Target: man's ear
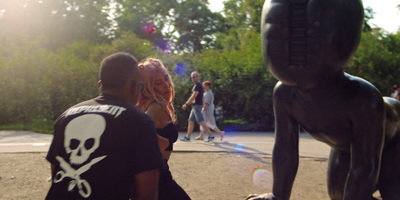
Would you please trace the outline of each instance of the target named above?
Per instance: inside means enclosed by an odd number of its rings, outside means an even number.
[[[129,92],[132,94],[130,95],[135,95],[136,93],[136,88],[135,84],[131,84],[129,87]]]
[[[138,91],[137,89],[137,85],[135,84],[129,84],[128,88],[129,86],[129,91],[131,95],[136,95]]]
[[[102,83],[100,79],[97,84],[98,90],[100,93],[102,89]]]

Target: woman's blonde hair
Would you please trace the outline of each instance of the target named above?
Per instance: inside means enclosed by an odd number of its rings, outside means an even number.
[[[168,72],[168,71],[160,60],[153,58],[146,58],[145,60],[139,63],[139,67],[142,79],[144,86],[137,103],[136,106],[140,109],[145,112],[148,108],[151,103],[155,101],[161,105],[165,106],[167,111],[171,118],[172,122],[175,122],[175,116],[173,104],[174,96],[174,85]],[[158,93],[154,90],[155,77],[157,73],[168,74],[168,83],[170,87],[170,93],[168,96]]]

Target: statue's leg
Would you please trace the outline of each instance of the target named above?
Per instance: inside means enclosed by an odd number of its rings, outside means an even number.
[[[342,200],[344,195],[345,184],[349,169],[350,165],[350,154],[346,152],[336,150],[332,148],[330,154],[328,165],[327,180],[328,193],[331,199],[334,200]]]
[[[400,135],[395,140],[385,146],[382,156],[381,167],[379,179],[378,188],[381,194],[381,197],[385,200],[400,200]]]

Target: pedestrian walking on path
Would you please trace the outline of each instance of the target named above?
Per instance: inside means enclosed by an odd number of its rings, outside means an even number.
[[[208,127],[216,132],[220,135],[220,139],[222,142],[224,135],[224,131],[222,131],[217,127],[216,122],[214,115],[215,106],[214,105],[214,95],[211,89],[211,82],[209,81],[204,81],[203,84],[204,89],[203,100],[203,104],[202,113],[204,117],[205,122]],[[199,136],[194,139],[198,140],[203,140],[204,130],[202,126],[200,126],[200,132]]]
[[[191,77],[192,81],[194,84],[192,91],[192,95],[190,97],[182,107],[183,110],[186,110],[189,105],[192,104],[192,109],[188,120],[188,124],[187,135],[180,139],[182,141],[190,141],[190,138],[194,128],[195,122],[196,121],[206,131],[208,135],[208,140],[207,138],[206,142],[211,142],[214,138],[214,137],[210,130],[207,126],[204,120],[204,118],[201,112],[201,111],[203,107],[203,97],[204,89],[200,81],[200,76],[198,72],[195,71],[191,73]]]

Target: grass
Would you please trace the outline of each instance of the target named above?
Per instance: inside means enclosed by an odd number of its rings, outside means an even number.
[[[223,123],[228,124],[241,124],[242,125],[246,123],[244,120],[240,119],[232,119],[230,120],[224,120]]]
[[[32,131],[37,133],[52,134],[53,132],[53,120],[49,120],[39,117],[38,117],[26,123],[18,123],[12,124],[0,125],[0,130],[17,130]]]

